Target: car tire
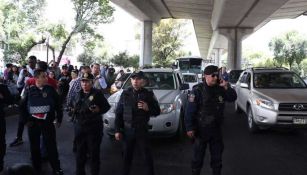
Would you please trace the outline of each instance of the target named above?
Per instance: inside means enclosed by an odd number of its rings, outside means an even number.
[[[255,122],[254,119],[253,113],[251,108],[248,108],[247,114],[248,124],[248,128],[250,132],[251,133],[255,133],[259,132],[259,128]]]
[[[235,112],[238,113],[242,113],[243,111],[242,110],[238,105],[237,101],[236,100],[234,104]]]

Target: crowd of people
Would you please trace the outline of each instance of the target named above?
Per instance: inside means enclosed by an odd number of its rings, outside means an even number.
[[[40,174],[41,170],[41,163],[43,159],[48,159],[53,169],[54,174],[58,175],[63,174],[60,164],[56,143],[55,130],[53,126],[60,127],[63,116],[63,108],[70,112],[72,103],[79,99],[74,99],[80,91],[87,90],[92,91],[91,87],[96,91],[92,99],[100,94],[99,101],[95,106],[90,106],[96,116],[96,118],[109,109],[109,105],[106,100],[109,95],[111,85],[125,73],[122,69],[116,74],[114,66],[102,65],[97,63],[90,65],[84,65],[79,68],[70,64],[70,61],[60,67],[55,61],[48,65],[46,62],[37,60],[36,56],[30,56],[27,61],[27,65],[19,66],[12,64],[7,64],[2,77],[0,77],[0,118],[1,122],[0,141],[0,173],[3,169],[4,164],[3,159],[6,148],[5,131],[4,108],[6,105],[19,107],[20,111],[18,125],[16,125],[16,138],[8,146],[13,147],[23,144],[23,136],[24,126],[28,125],[28,131],[30,146],[32,165],[35,173]],[[76,138],[74,142],[74,152],[81,152],[75,148],[77,144],[81,144],[76,133]],[[92,81],[91,86],[83,87],[83,83],[88,80]],[[78,123],[79,119],[74,115],[73,123]],[[102,107],[101,99],[104,99],[105,103]],[[80,169],[78,174],[82,174]],[[83,103],[82,107],[87,106]],[[92,111],[84,111],[88,113]],[[99,126],[103,126],[101,122]],[[92,77],[90,80],[88,77]]]
[[[100,171],[100,147],[103,135],[103,121],[101,116],[112,108],[107,100],[111,85],[125,73],[121,71],[116,75],[114,67],[102,66],[96,63],[89,66],[85,65],[78,69],[68,63],[60,67],[55,63],[49,66],[46,62],[38,61],[35,56],[29,56],[27,66],[19,68],[9,63],[4,73],[4,78],[0,86],[0,173],[4,167],[4,159],[6,147],[5,132],[4,106],[18,101],[20,112],[16,138],[8,145],[12,147],[23,143],[23,134],[24,126],[27,125],[32,165],[16,165],[7,169],[8,175],[43,175],[42,163],[44,159],[48,160],[55,175],[63,175],[57,147],[56,128],[60,127],[63,120],[63,107],[69,115],[74,126],[73,150],[76,160],[76,175],[86,175],[85,165],[89,158],[90,175],[98,175]],[[221,70],[216,66],[211,65],[204,68],[203,82],[194,86],[188,97],[184,119],[186,134],[194,143],[191,175],[200,175],[207,146],[210,145],[212,175],[221,175],[222,165],[222,155],[224,148],[221,127],[223,120],[225,102],[234,102],[237,97],[236,93],[230,86],[225,71]],[[161,111],[159,103],[153,92],[145,88],[147,78],[143,71],[135,71],[130,76],[131,86],[123,90],[115,110],[115,139],[123,143],[123,164],[122,175],[130,175],[134,149],[138,145],[143,156],[147,175],[154,175],[154,165],[150,147],[148,123],[151,117],[159,116]],[[16,97],[11,98],[11,94]]]

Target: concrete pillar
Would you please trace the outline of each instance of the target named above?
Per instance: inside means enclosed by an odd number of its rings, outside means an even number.
[[[253,29],[251,28],[221,28],[220,30],[219,28],[219,33],[227,37],[228,41],[228,52],[227,65],[227,69],[233,70],[234,69],[241,69],[242,51],[242,41],[245,37],[253,32]]]
[[[215,65],[219,67],[221,66],[221,59],[222,49],[220,48],[215,48]]]
[[[141,51],[139,65],[141,67],[145,65],[152,65],[152,21],[144,21],[142,26],[141,39]]]

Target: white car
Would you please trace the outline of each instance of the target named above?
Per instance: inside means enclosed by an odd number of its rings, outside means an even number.
[[[273,126],[281,126],[290,128],[302,126],[307,127],[307,87],[303,80],[295,73],[286,69],[280,68],[252,68],[243,71],[236,85],[237,99],[235,103],[235,110],[239,112],[242,111],[247,114],[249,131],[253,132]]]
[[[189,90],[192,90],[192,87],[195,85],[199,84],[201,81],[199,79],[197,74],[193,73],[182,73],[183,81],[188,84],[189,84]]]
[[[182,79],[180,72],[175,71],[171,69],[143,69],[144,74],[147,82],[145,88],[153,91],[159,103],[161,111],[160,115],[156,117],[151,117],[149,123],[149,134],[159,137],[170,137],[182,134],[183,125],[184,109],[186,102],[187,98],[187,94],[185,90],[188,89],[188,84],[183,84]],[[131,86],[130,76],[119,91],[109,97],[108,100],[112,108],[105,114],[103,119],[106,132],[110,135],[114,135],[115,127],[115,110],[121,94],[124,90]]]

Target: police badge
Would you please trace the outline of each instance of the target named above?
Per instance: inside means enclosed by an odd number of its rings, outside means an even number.
[[[95,98],[91,95],[90,97],[89,97],[90,102],[91,101]]]
[[[223,102],[223,97],[221,96],[218,97],[219,102]]]

